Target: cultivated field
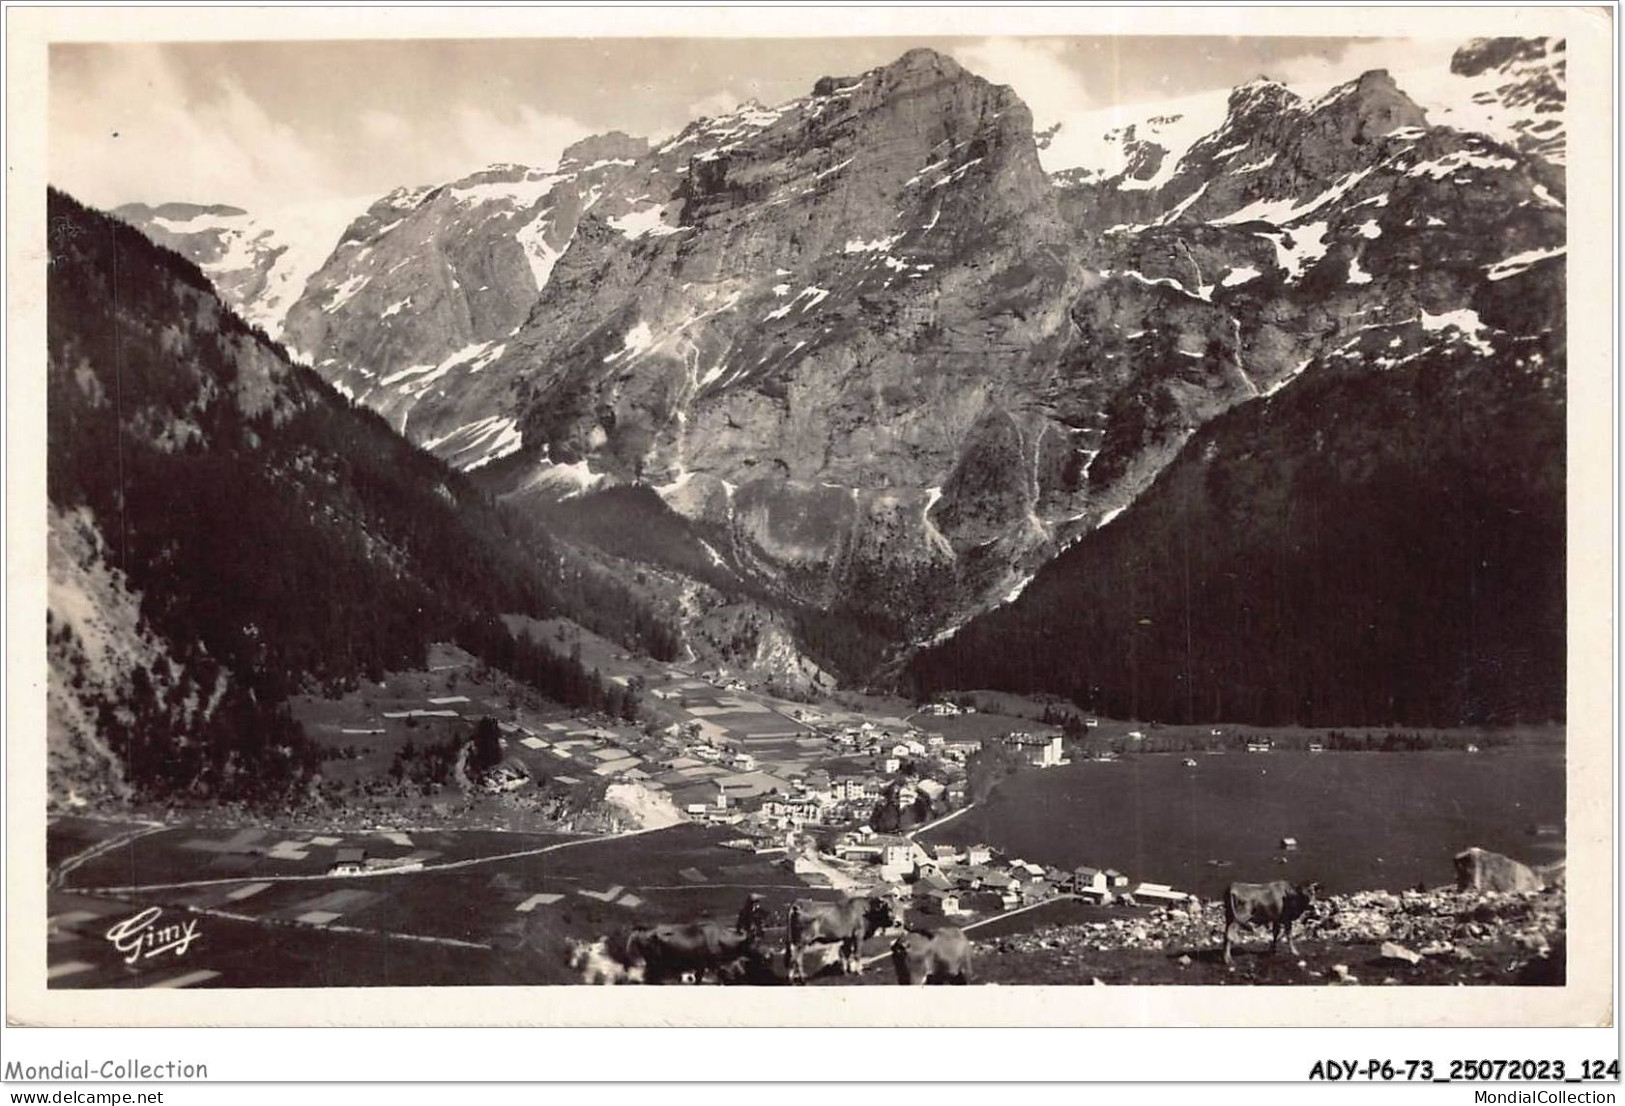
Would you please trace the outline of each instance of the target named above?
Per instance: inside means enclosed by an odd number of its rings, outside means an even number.
[[[342,836],[331,844],[311,844],[337,835],[310,834],[282,852],[307,851],[299,860],[252,856],[254,872],[223,872],[197,843],[238,845],[218,831],[211,835],[188,828],[163,829],[76,869],[53,899],[51,964],[62,969],[53,986],[150,986],[194,972],[211,972],[184,985],[245,986],[379,985],[410,980],[484,984],[571,982],[567,943],[623,933],[633,925],[711,917],[731,924],[748,893],[760,892],[778,917],[794,898],[832,897],[835,892],[807,888],[774,857],[719,846],[730,834],[721,828],[685,825],[645,834],[589,839],[456,831],[411,834],[411,845],[375,836]],[[165,922],[195,920],[202,935],[185,953],[126,966],[102,935],[109,924],[150,907],[160,908]],[[358,847],[382,857],[434,852],[422,870],[355,876],[322,876],[337,849]],[[52,825],[58,856],[85,834],[72,818]],[[274,948],[273,970],[259,954]]]

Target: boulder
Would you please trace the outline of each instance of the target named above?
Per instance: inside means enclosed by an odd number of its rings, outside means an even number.
[[[1543,890],[1542,881],[1530,867],[1509,857],[1473,846],[1455,856],[1458,889],[1499,892],[1526,892]]]
[[[1422,961],[1422,955],[1395,942],[1386,941],[1381,944],[1379,955],[1383,960],[1397,960],[1413,965]]]

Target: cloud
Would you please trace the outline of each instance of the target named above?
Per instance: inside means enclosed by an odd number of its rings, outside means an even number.
[[[1385,39],[1353,42],[1334,59],[1328,60],[1315,54],[1307,54],[1285,60],[1270,75],[1305,95],[1318,95],[1333,86],[1352,79],[1369,70],[1386,69],[1398,79],[1407,74],[1418,74],[1431,80],[1448,79],[1450,59],[1462,39],[1421,39],[1401,40]]]
[[[442,100],[430,112],[406,113],[373,106],[359,111],[337,102],[321,105],[320,114],[271,88],[257,99],[240,73],[186,63],[159,46],[73,47],[53,54],[50,93],[50,180],[89,203],[108,208],[132,201],[230,203],[256,211],[325,198],[380,195],[400,185],[441,184],[501,161],[551,168],[567,145],[589,135],[589,129],[574,118],[525,106],[495,106],[469,98]]]
[[[224,79],[203,90],[186,88],[160,47],[141,45],[96,50],[83,65],[64,65],[63,80],[51,83],[50,179],[88,201],[109,206],[138,199],[237,203],[245,206],[308,189],[306,182],[327,178],[331,167],[293,128],[274,119],[236,83]]]
[[[732,114],[745,99],[731,90],[723,89],[712,93],[688,105],[686,114],[689,119],[697,119],[703,117],[716,117]]]
[[[537,111],[527,105],[520,105],[512,117],[504,119],[482,107],[465,104],[455,109],[451,117],[454,124],[455,158],[440,158],[441,174],[447,180],[497,162],[508,162],[541,167],[553,167],[566,147],[592,133],[586,126],[571,117]]]
[[[412,128],[404,118],[393,113],[379,110],[369,110],[361,113],[357,118],[365,137],[376,142],[406,142],[411,140]]]
[[[1042,128],[1096,105],[1081,77],[1065,60],[1065,42],[1058,40],[1001,38],[984,40],[953,50],[953,56],[966,68],[992,82],[1011,86],[1032,111],[1035,127]]]

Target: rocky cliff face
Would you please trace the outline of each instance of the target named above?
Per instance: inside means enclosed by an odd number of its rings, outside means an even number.
[[[1060,692],[1117,717],[1448,724],[1561,718],[1563,707],[1563,483],[1565,216],[1561,167],[1492,138],[1434,125],[1388,74],[1372,72],[1308,101],[1279,85],[1259,81],[1233,92],[1224,124],[1192,145],[1158,189],[1123,188],[1124,176],[1063,185],[1062,201],[1102,278],[1072,304],[1085,349],[1131,363],[1143,387],[1118,394],[1090,480],[1155,471],[1119,522],[1114,514],[1047,566],[1024,594],[916,658],[907,674],[920,692],[974,685]],[[1230,364],[1256,397],[1223,410],[1177,402],[1197,368]],[[1170,310],[1136,319],[1143,287],[1221,326],[1201,353],[1170,339]],[[1183,351],[1188,375],[1158,368]]]
[[[514,495],[634,480],[654,485],[679,511],[722,528],[734,553],[801,599],[830,605],[849,599],[890,607],[925,625],[1049,538],[1045,514],[1082,512],[1080,499],[1057,484],[1074,436],[1043,394],[1070,329],[1065,304],[1084,281],[1035,153],[1029,115],[1016,96],[925,50],[859,77],[825,79],[803,100],[697,124],[653,151],[653,164],[672,163],[673,190],[644,201],[663,215],[646,233],[630,234],[607,218],[586,219],[533,313],[491,371],[512,379],[527,448],[502,487]]]
[[[746,577],[790,602],[878,619],[895,639],[922,640],[1017,594],[1040,564],[1136,500],[1199,428],[1228,410],[1278,392],[1326,357],[1360,355],[1377,372],[1440,333],[1483,346],[1541,331],[1548,302],[1507,294],[1508,278],[1563,254],[1562,43],[1488,41],[1464,46],[1448,74],[1368,73],[1312,99],[1265,79],[1104,134],[1104,163],[1065,162],[1076,127],[1036,137],[1018,96],[925,49],[861,76],[824,78],[804,98],[700,120],[656,146],[615,134],[577,145],[553,171],[503,166],[437,189],[392,193],[355,222],[289,314],[285,334],[328,378],[506,499],[537,507],[619,484],[651,486]]]
[[[571,146],[554,172],[511,165],[496,166],[440,188],[400,189],[379,200],[353,225],[289,314],[288,342],[346,393],[379,411],[397,428],[464,469],[487,462],[518,448],[519,438],[500,372],[482,376],[523,323],[585,213],[596,210],[609,220],[627,213],[623,185],[647,147],[643,141],[608,134]],[[481,417],[452,424],[444,414],[448,403],[458,411],[479,410]]]

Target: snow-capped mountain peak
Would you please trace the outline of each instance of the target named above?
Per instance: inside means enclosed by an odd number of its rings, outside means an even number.
[[[349,196],[292,204],[251,213],[240,208],[223,205],[128,204],[113,212],[159,243],[183,253],[197,263],[233,309],[274,338],[281,339],[287,312],[303,293],[308,279],[329,259],[355,217],[367,209],[369,199]]]

